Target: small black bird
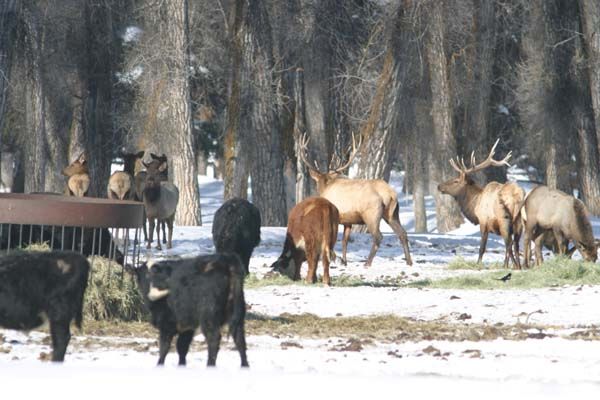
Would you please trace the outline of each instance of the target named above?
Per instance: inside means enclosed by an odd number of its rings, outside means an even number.
[[[512,276],[512,273],[509,272],[508,274],[500,278],[496,278],[496,279],[501,281],[506,282],[510,280]]]

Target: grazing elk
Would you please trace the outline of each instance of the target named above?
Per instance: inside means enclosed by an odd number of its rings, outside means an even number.
[[[65,252],[16,252],[0,258],[0,325],[9,329],[30,330],[41,325],[47,317],[49,322],[52,347],[52,361],[63,362],[70,337],[70,324],[73,319],[77,327],[81,330],[83,300],[88,281],[89,264],[85,257],[77,253]]]
[[[90,182],[89,172],[86,158],[83,152],[75,161],[62,170],[62,174],[68,178],[64,194],[68,196],[84,197],[87,193],[89,188]]]
[[[530,257],[530,241],[534,241],[536,245],[536,265],[540,265],[543,260],[541,248],[544,239],[548,232],[552,232],[555,240],[557,249],[559,254],[568,254],[568,242],[572,239],[585,260],[595,262],[597,258],[597,244],[594,238],[586,207],[581,201],[561,191],[548,188],[547,186],[537,186],[526,196],[521,209],[521,216],[524,226],[525,264],[528,268]]]
[[[167,223],[169,230],[169,235],[167,243],[167,249],[172,248],[173,222],[179,198],[179,190],[173,183],[163,180],[163,175],[167,167],[167,161],[157,162],[153,162],[143,165],[147,168],[143,194],[143,200],[146,216],[149,222],[149,231],[147,249],[151,248],[155,223],[157,220],[157,249],[162,249],[159,234],[161,221]]]
[[[238,256],[230,253],[201,256],[189,259],[171,260],[145,264],[134,269],[139,289],[149,308],[152,316],[151,322],[159,331],[159,354],[158,365],[163,365],[174,335],[178,335],[176,348],[179,356],[179,365],[185,365],[187,353],[196,329],[200,327],[208,345],[208,366],[215,366],[221,339],[221,327],[228,322],[229,333],[233,338],[240,356],[242,367],[248,367],[244,326],[246,309],[243,290],[244,268]]]
[[[136,153],[125,153],[121,154],[124,161],[124,166],[123,171],[116,171],[110,176],[107,188],[107,195],[109,199],[132,200],[136,198],[136,190],[134,177],[135,175],[135,166],[137,161],[143,157],[144,153],[143,151]]]
[[[260,242],[260,235],[261,219],[260,212],[256,206],[246,200],[239,198],[233,198],[223,203],[221,207],[216,211],[213,221],[212,230],[213,242],[218,253],[231,252],[237,254],[240,258],[245,268],[246,274],[249,274],[249,261],[254,249]]]
[[[335,260],[334,246],[337,239],[339,220],[339,212],[335,205],[323,197],[310,197],[295,205],[289,213],[286,237],[282,253],[275,263],[271,265],[272,269],[289,277],[294,280],[299,280],[301,267],[304,261],[308,261],[308,270],[306,278],[306,283],[316,283],[316,269],[320,257],[323,265],[323,281],[324,285],[330,285],[329,265],[331,260]]]
[[[470,176],[476,172],[492,166],[496,167],[509,166],[508,160],[511,156],[510,151],[503,160],[494,160],[495,149],[500,139],[498,139],[493,146],[486,160],[476,165],[474,151],[471,155],[471,167],[467,168],[463,159],[450,160],[451,166],[460,174],[456,177],[438,185],[438,189],[441,193],[451,195],[458,203],[464,216],[472,223],[480,226],[481,238],[478,262],[480,264],[486,249],[488,234],[493,233],[503,237],[505,245],[504,269],[508,267],[509,258],[513,261],[516,268],[520,269],[519,250],[519,240],[521,233],[521,224],[519,216],[519,209],[525,194],[523,189],[514,183],[506,183],[490,182],[482,188]]]
[[[335,167],[330,166],[328,172],[321,172],[316,164],[311,164],[306,157],[307,147],[309,140],[305,134],[301,139],[300,148],[300,155],[312,178],[316,183],[319,195],[327,199],[338,208],[340,219],[340,224],[344,225],[344,230],[342,242],[342,264],[346,265],[347,261],[346,255],[347,245],[353,224],[365,224],[373,239],[373,244],[366,262],[364,266],[370,266],[383,238],[379,228],[382,217],[393,230],[402,244],[407,264],[412,265],[407,235],[399,220],[399,207],[396,192],[386,181],[378,179],[350,179],[341,176],[341,172],[349,167],[355,156],[359,147],[353,137],[353,150],[346,164]]]

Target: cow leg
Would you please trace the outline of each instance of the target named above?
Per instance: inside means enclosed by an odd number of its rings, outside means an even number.
[[[315,248],[310,251],[307,250],[307,256],[308,270],[306,278],[306,283],[315,283],[316,281],[316,270],[318,262],[319,257],[318,253]]]
[[[249,367],[246,353],[247,347],[246,349],[245,331],[243,323],[245,322],[241,319],[240,325],[236,331],[233,338],[237,349],[240,355],[241,363],[241,367]]]
[[[486,249],[487,242],[488,236],[488,231],[482,227],[481,228],[481,239],[480,244],[479,255],[477,263],[480,264],[482,263],[483,254],[485,253]]]
[[[294,276],[293,281],[297,281],[301,279],[301,267],[304,260],[304,257],[300,250],[296,250],[293,255],[294,261],[294,268],[295,268],[294,272]]]
[[[158,219],[157,218],[156,225],[157,242],[156,249],[158,250],[162,250],[162,248],[160,238],[160,233],[161,221]]]
[[[173,230],[174,216],[171,216],[171,217],[167,219],[167,225],[169,229],[169,235],[167,245],[167,249],[171,249],[172,247],[172,240]],[[165,229],[163,224],[163,237],[165,234]]]
[[[52,362],[60,362],[64,361],[64,358],[69,341],[71,336],[69,326],[70,322],[67,320],[56,320],[52,319],[50,322],[50,329],[52,344]]]
[[[148,240],[146,248],[151,250],[151,246],[153,241],[153,237],[155,225],[155,219],[153,218],[148,218]]]
[[[405,230],[401,225],[399,221],[392,218],[388,221],[386,221],[397,235],[403,247],[404,252],[407,265],[413,265],[409,249],[408,239],[407,234]]]
[[[330,264],[329,253],[328,251],[324,251],[321,259],[323,267],[323,284],[330,286],[330,279],[329,268]]]
[[[176,346],[179,357],[179,363],[178,365],[182,366],[186,366],[186,356],[193,338],[194,331],[190,330],[179,334],[177,339]]]
[[[173,337],[174,337],[174,333],[169,333],[161,331],[159,335],[159,356],[158,365],[164,365],[165,358],[169,351]]]
[[[166,224],[164,221],[160,224],[162,225],[163,238],[162,243],[165,244],[167,243],[166,230]],[[170,246],[167,246],[167,248],[170,248]]]
[[[347,253],[347,244],[350,237],[351,229],[352,225],[344,225],[344,229],[342,241],[342,265],[346,266],[347,264],[346,251]]]
[[[211,324],[202,324],[202,330],[206,340],[208,347],[208,355],[207,366],[215,366],[216,364],[217,355],[219,350],[221,338],[220,327]]]
[[[148,236],[147,229],[146,224],[147,226],[147,218],[145,208],[143,211],[143,229],[144,241],[148,241]]]

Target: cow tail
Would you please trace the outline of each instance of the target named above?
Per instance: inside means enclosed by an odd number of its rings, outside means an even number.
[[[230,279],[229,296],[232,306],[232,312],[229,324],[229,334],[235,339],[242,329],[242,333],[245,319],[246,306],[243,289],[244,276],[241,272],[244,268],[238,260],[239,266],[230,266]]]

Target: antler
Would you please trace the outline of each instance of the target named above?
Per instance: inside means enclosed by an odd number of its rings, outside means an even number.
[[[484,169],[488,167],[493,166],[497,167],[506,166],[510,167],[508,160],[512,154],[512,150],[507,154],[504,159],[500,160],[494,160],[493,157],[495,153],[495,150],[500,139],[497,139],[490,152],[487,158],[482,162],[477,165],[474,154],[474,150],[471,154],[471,167],[467,169],[463,158],[456,158],[456,160],[452,159],[450,161],[451,166],[457,171],[462,174],[468,175],[473,173]]]
[[[310,163],[307,159],[306,154],[308,150],[307,147],[310,139],[305,131],[302,135],[296,127],[296,131],[298,136],[298,142],[299,150],[298,152],[301,159],[307,167],[309,169],[321,173],[316,162]]]
[[[362,136],[359,135],[359,141],[357,145],[356,141],[356,137],[354,133],[352,135],[352,151],[347,162],[344,165],[336,167],[330,167],[330,171],[333,172],[338,173],[348,168],[356,156],[358,151],[362,144]],[[332,164],[335,159],[339,160],[336,163],[341,159],[336,155],[332,160]]]

